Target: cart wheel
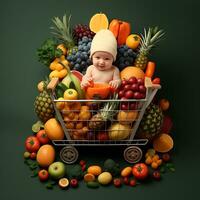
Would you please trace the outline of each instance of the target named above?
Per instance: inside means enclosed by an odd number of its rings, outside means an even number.
[[[78,154],[79,156],[77,149],[75,147],[71,146],[65,146],[60,152],[60,157],[62,161],[68,164],[71,164],[76,162],[78,158]]]
[[[139,161],[140,161],[140,160],[142,157],[142,151],[139,147],[135,146],[131,146],[127,147],[124,151],[124,158],[127,162],[131,163],[135,163]]]

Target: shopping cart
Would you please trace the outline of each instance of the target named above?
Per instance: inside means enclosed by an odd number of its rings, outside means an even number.
[[[148,143],[148,139],[136,139],[134,138],[145,111],[145,110],[151,102],[158,91],[161,87],[159,84],[152,84],[151,79],[149,78],[145,78],[146,95],[145,99],[113,100],[115,99],[93,100],[95,99],[87,100],[89,99],[75,100],[58,100],[55,94],[55,88],[59,81],[57,78],[53,78],[48,86],[51,91],[51,96],[56,116],[60,123],[62,127],[65,134],[65,140],[53,140],[53,145],[62,147],[60,151],[60,157],[62,161],[68,164],[71,164],[77,161],[79,154],[76,147],[79,146],[124,146],[125,148],[123,155],[125,160],[130,163],[135,163],[139,161],[142,157],[142,151],[140,147],[145,145]],[[101,129],[95,130],[88,129],[84,133],[82,137],[75,137],[78,128],[73,125],[76,124],[85,124],[85,127],[89,127],[90,119],[86,120],[79,120],[78,118],[66,121],[64,115],[67,113],[64,113],[56,107],[57,102],[74,103],[78,103],[82,105],[92,105],[90,109],[88,110],[92,116],[96,114],[102,107],[105,103],[114,101],[119,104],[118,109],[114,111],[117,113],[121,111],[121,105],[124,101],[130,107],[131,103],[134,103],[136,105],[133,111],[137,111],[137,119],[128,122],[131,129],[130,133],[128,138],[122,140],[114,139],[107,139],[105,140],[97,139],[96,135],[100,132],[109,133],[109,127],[113,124],[117,122],[116,115],[110,120],[103,123],[104,125]],[[75,113],[80,112],[77,110],[70,110],[71,113]],[[112,110],[107,112],[113,112]],[[72,126],[70,128],[70,122]],[[96,107],[94,110],[94,105]]]

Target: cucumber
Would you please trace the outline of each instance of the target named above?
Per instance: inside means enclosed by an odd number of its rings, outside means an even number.
[[[98,188],[99,187],[99,183],[94,181],[91,181],[87,182],[87,187],[92,188]]]

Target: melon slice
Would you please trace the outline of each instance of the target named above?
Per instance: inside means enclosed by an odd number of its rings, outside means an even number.
[[[90,20],[89,24],[90,30],[94,32],[95,33],[96,33],[102,29],[108,29],[109,24],[107,16],[103,13],[98,13],[94,15],[93,15]]]

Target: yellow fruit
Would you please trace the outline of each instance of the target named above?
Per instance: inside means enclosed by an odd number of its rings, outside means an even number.
[[[157,162],[153,162],[152,161],[151,166],[153,169],[157,169],[158,167],[158,166]]]
[[[87,172],[96,176],[99,176],[97,175],[101,174],[102,170],[100,166],[94,165],[93,165],[89,167],[87,171]]]
[[[40,81],[37,86],[38,91],[41,92],[44,90],[44,81]]]
[[[64,138],[64,132],[60,124],[55,118],[52,118],[50,119],[45,123],[44,128],[47,135],[50,140],[63,140]]]
[[[129,176],[132,172],[132,167],[124,167],[126,168],[122,169],[121,174],[121,176],[125,177]]]
[[[132,34],[128,36],[126,40],[126,45],[130,48],[135,49],[139,46],[141,39],[142,38],[138,35],[136,34]]]
[[[148,156],[145,161],[146,164],[149,165],[152,163],[152,158],[149,156]]]
[[[95,33],[96,33],[102,29],[108,29],[108,25],[109,25],[108,19],[106,15],[102,13],[98,13],[94,15],[93,15],[91,19],[90,20],[89,24],[90,30],[94,32]]]
[[[103,185],[107,185],[108,184],[112,181],[112,177],[111,173],[107,172],[105,172],[101,173],[98,177],[98,182]]]
[[[136,111],[120,111],[117,116],[117,120],[118,120],[120,124],[125,124],[123,125],[127,124],[131,124],[134,120],[135,121],[138,115],[138,112]]]
[[[156,163],[159,159],[159,155],[157,154],[155,154],[152,159],[153,163],[155,161]]]
[[[51,145],[48,144],[41,146],[37,153],[36,159],[38,163],[41,167],[47,167],[54,162],[55,158],[55,150],[53,146]]]
[[[59,102],[56,102],[56,106],[58,110],[60,110],[64,109],[65,105],[65,102],[60,101],[61,102],[57,101]],[[59,100],[63,100],[65,99],[61,97],[59,98],[57,99]]]
[[[57,46],[57,50],[58,49],[62,50],[64,56],[65,55],[67,54],[67,50],[64,44],[60,44]]]

